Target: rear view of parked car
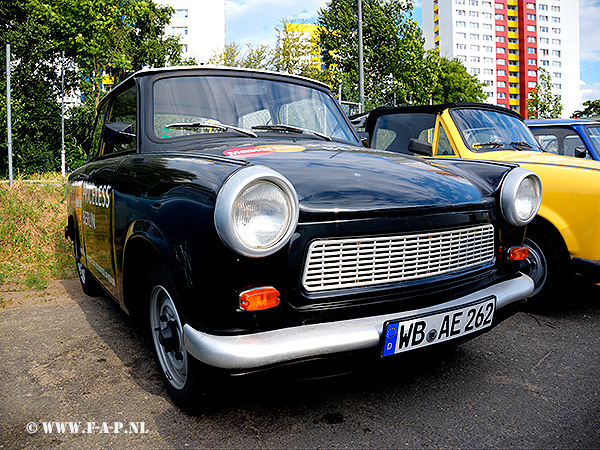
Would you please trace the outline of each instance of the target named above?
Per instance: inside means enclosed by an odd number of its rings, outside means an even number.
[[[600,161],[600,122],[581,119],[537,119],[535,120],[525,120],[526,123],[536,137],[543,151],[561,155]]]
[[[381,361],[434,345],[462,342],[488,330],[516,311],[535,287],[531,278],[518,270],[528,251],[522,245],[525,227],[537,213],[542,195],[539,176],[513,164],[460,161],[432,161],[363,147],[326,85],[303,78],[266,72],[203,67],[182,69],[158,69],[139,72],[112,90],[99,104],[88,163],[68,177],[68,236],[73,239],[77,269],[85,292],[104,291],[132,316],[142,319],[151,335],[161,376],[175,404],[191,412],[202,408],[207,393],[218,394],[209,384],[209,374],[238,375],[321,359],[344,358]]]

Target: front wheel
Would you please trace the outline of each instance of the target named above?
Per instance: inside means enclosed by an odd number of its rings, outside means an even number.
[[[532,278],[535,286],[533,294],[528,298],[539,305],[540,301],[549,302],[559,294],[563,279],[566,275],[561,257],[557,248],[548,234],[540,228],[532,228],[527,230],[524,242],[524,246],[529,249],[529,255],[527,259],[521,262],[520,270]]]
[[[173,402],[184,411],[195,413],[206,407],[206,377],[200,362],[188,353],[183,344],[183,324],[177,306],[177,298],[174,285],[166,269],[160,265],[155,265],[151,270],[148,280],[147,291],[149,298],[149,323],[156,357],[159,367],[162,380]]]
[[[102,295],[102,289],[99,283],[93,276],[90,272],[83,264],[81,261],[80,251],[77,243],[74,243],[74,253],[77,273],[82,289],[86,295],[93,297]]]

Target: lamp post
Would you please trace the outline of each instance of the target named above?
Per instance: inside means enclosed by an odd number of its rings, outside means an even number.
[[[364,86],[363,63],[363,46],[362,23],[362,0],[358,0],[358,60],[359,70],[358,68],[359,76],[359,113],[364,112]]]

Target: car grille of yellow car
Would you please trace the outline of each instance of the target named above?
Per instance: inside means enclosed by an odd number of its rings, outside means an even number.
[[[486,224],[480,226],[437,232],[402,235],[357,238],[321,239],[311,242],[303,273],[303,286],[309,292],[313,292],[379,285],[422,279],[491,263],[495,259],[494,230],[492,225]]]

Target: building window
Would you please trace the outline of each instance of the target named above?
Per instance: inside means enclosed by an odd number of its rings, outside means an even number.
[[[552,28],[552,33],[557,34],[561,34],[561,29],[559,28]]]
[[[492,98],[494,97],[494,93],[492,92],[487,92],[485,93],[487,97],[488,98]]]
[[[553,72],[553,78],[558,79],[562,78],[561,73],[559,72]]]
[[[502,77],[506,76],[506,71],[504,70],[497,70],[497,76]]]
[[[536,77],[537,75],[537,74],[536,70],[529,70],[528,72],[528,76],[532,77]]]
[[[465,27],[466,27],[466,22],[464,21],[457,21],[456,23],[456,27],[460,28]]]
[[[495,20],[504,21],[504,15],[502,14],[496,14],[495,16]]]
[[[487,41],[491,41],[493,40],[491,35],[483,35],[483,40]]]
[[[536,18],[534,14],[527,14],[527,20],[535,20],[535,18]]]
[[[495,9],[504,9],[504,5],[501,3],[495,3]]]
[[[528,59],[528,64],[531,65],[537,65],[537,60],[535,59]]]
[[[181,44],[182,53],[187,53],[188,51],[188,45],[186,44]]]
[[[531,3],[527,3],[526,7],[528,8],[526,9],[535,9],[535,4]]]
[[[509,83],[509,87],[512,88],[519,88],[519,83]]]
[[[479,29],[479,23],[475,22],[470,22],[470,28],[475,29]]]
[[[560,46],[561,44],[561,40],[559,39],[552,39],[552,43],[553,45],[557,45]]]
[[[506,93],[502,92],[498,92],[497,97],[497,98],[501,99],[505,99],[506,97]]]
[[[490,1],[482,1],[482,5],[483,7],[487,7],[491,8],[492,4]]]
[[[554,12],[560,12],[560,6],[552,6],[551,10]]]
[[[537,85],[538,84],[534,81],[529,81],[528,83],[528,87],[531,88],[535,88]]]
[[[493,52],[493,47],[489,46],[485,46],[483,47],[485,52]]]
[[[465,0],[455,0],[455,3],[458,5],[463,5],[465,4]]]
[[[460,32],[458,32],[457,35],[457,37],[461,38],[466,39],[466,33]]]
[[[473,53],[473,51],[478,52],[480,51],[480,47],[481,46],[477,45],[472,44],[471,46],[470,44],[470,49]]]
[[[489,57],[484,57],[483,62],[486,64],[492,64],[494,63],[494,59]]]
[[[560,57],[561,55],[561,51],[559,50],[552,50],[552,56],[555,56]]]
[[[530,43],[536,43],[536,37],[532,36],[528,36],[527,38],[527,42]]]
[[[509,77],[513,77],[517,78],[519,77],[519,73],[518,72],[510,71],[509,72]]]
[[[538,18],[539,21],[542,22],[547,22],[548,20],[548,16],[544,15],[539,15]]]
[[[506,53],[506,49],[503,47],[497,47],[496,50],[497,53],[505,54]]]
[[[540,26],[539,29],[540,32],[544,32],[547,33],[548,31],[548,27],[542,26]]]
[[[496,38],[496,42],[503,43],[505,42],[505,40],[504,36],[497,36]]]
[[[494,84],[494,82],[490,80],[486,80],[485,83],[488,86],[492,87]]]
[[[480,39],[480,35],[479,34],[475,34],[471,33],[470,35],[470,39],[473,40],[478,40]]]
[[[480,74],[480,68],[471,68],[471,73],[474,74]]]
[[[548,5],[543,4],[539,4],[538,7],[539,10],[548,10]]]
[[[560,17],[554,17],[553,15],[552,20],[552,22],[555,23],[560,23]]]
[[[465,10],[457,10],[457,14],[460,16],[465,16],[466,14]]]
[[[527,31],[534,32],[536,31],[536,27],[533,25],[528,25],[527,27]],[[515,31],[516,33],[516,28]]]
[[[514,38],[508,38],[508,42],[514,44],[518,44],[518,39]]]
[[[465,55],[458,55],[457,58],[458,59],[461,61],[466,62],[467,60],[467,56]]]
[[[529,54],[536,54],[536,48],[530,47],[527,49]]]
[[[561,88],[562,90],[562,85],[560,84],[555,83],[554,85],[553,83],[553,88],[556,89],[560,90]]]
[[[485,69],[484,70],[484,74],[487,75],[493,75],[493,69],[489,69],[487,68]]]
[[[470,11],[469,16],[472,17],[479,17],[479,12],[477,11]]]
[[[492,18],[492,13],[483,12],[482,15],[483,18],[486,19],[491,20]]]
[[[178,18],[187,18],[188,16],[188,10],[186,9],[177,9],[179,10],[175,10],[175,17]]]
[[[547,60],[542,60],[540,61],[542,66],[549,66],[549,61]]]
[[[511,33],[518,33],[518,28],[512,27],[508,27],[508,32]],[[530,28],[528,27],[527,27],[528,29]],[[534,28],[535,30],[535,27]]]
[[[500,32],[504,32],[505,31],[505,27],[502,25],[496,25],[496,31]]]
[[[500,88],[505,88],[506,86],[506,82],[504,81],[498,81],[497,83],[497,87]]]
[[[480,57],[478,56],[471,56],[471,62],[476,63],[480,63],[481,61],[480,62]]]
[[[172,30],[173,34],[186,35],[188,34],[188,27],[172,27]]]
[[[553,61],[553,67],[561,67],[561,62],[559,61]]]
[[[549,56],[549,50],[547,49],[540,49],[541,55],[544,56]]]
[[[477,0],[469,0],[469,5],[472,6],[479,6],[479,1]]]
[[[509,94],[509,98],[512,99],[519,99],[519,94]]]
[[[459,44],[461,43],[457,44],[457,49],[460,50],[466,50],[467,47],[466,44]]]
[[[483,23],[482,26],[483,29],[486,30],[492,30],[493,28],[492,24],[487,23]]]
[[[519,50],[515,49],[509,49],[509,54],[517,55],[519,54]]]
[[[547,38],[540,38],[539,41],[540,44],[547,44],[549,43],[549,39]]]
[[[499,65],[506,65],[506,61],[507,60],[500,58],[496,60],[496,64]]]

